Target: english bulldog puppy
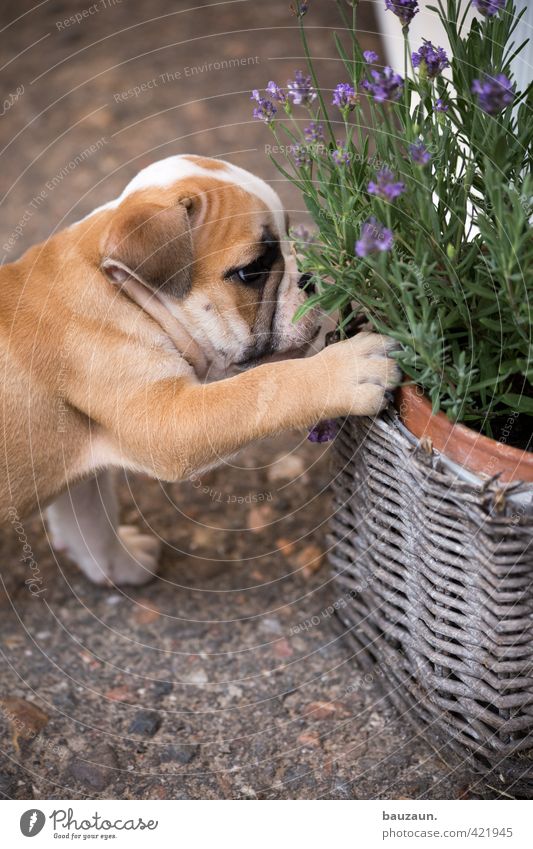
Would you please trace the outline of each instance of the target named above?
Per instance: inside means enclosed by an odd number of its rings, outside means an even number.
[[[92,581],[103,584],[141,584],[150,579],[157,568],[158,541],[131,526],[120,526],[111,473],[117,467],[143,472],[165,481],[179,481],[214,466],[251,442],[293,428],[307,428],[323,418],[351,415],[376,415],[385,405],[385,391],[396,385],[400,370],[389,356],[393,343],[377,334],[365,333],[318,351],[319,316],[315,310],[294,323],[294,312],[305,301],[308,278],[299,274],[287,234],[287,219],[278,196],[269,185],[237,166],[218,160],[185,155],[166,158],[143,169],[116,198],[0,269],[0,336],[2,449],[0,453],[0,516],[7,523],[46,507],[51,543],[68,554]]]

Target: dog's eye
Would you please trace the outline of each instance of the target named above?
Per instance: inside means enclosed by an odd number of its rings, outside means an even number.
[[[259,283],[263,283],[270,270],[264,267],[263,263],[259,261],[255,261],[247,266],[237,270],[234,275],[243,283],[247,285],[256,285]]]
[[[279,242],[275,240],[265,240],[263,243],[263,253],[250,263],[243,267],[230,270],[225,277],[231,277],[248,286],[253,286],[258,287],[264,285],[274,265],[280,254]]]

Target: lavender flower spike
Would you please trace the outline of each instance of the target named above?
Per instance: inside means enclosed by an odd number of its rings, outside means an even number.
[[[334,90],[332,104],[338,107],[342,110],[350,110],[354,108],[356,101],[356,96],[354,88],[349,83],[339,83]]]
[[[431,161],[431,156],[422,140],[418,140],[417,142],[409,145],[409,152],[412,160],[416,165],[425,166]]]
[[[324,140],[324,129],[322,124],[312,121],[311,121],[308,126],[304,128],[304,135],[305,139],[309,142],[314,143],[320,142]]]
[[[355,252],[358,257],[365,257],[373,253],[383,252],[391,250],[394,242],[394,237],[392,231],[386,228],[373,216],[362,224],[359,240],[355,243]]]
[[[291,154],[294,162],[297,167],[310,166],[312,162],[311,158],[307,149],[304,145],[292,145],[290,149]]]
[[[258,105],[254,108],[253,115],[255,119],[263,121],[267,124],[271,124],[277,112],[276,106],[270,101],[262,97],[258,90],[253,90],[251,99],[255,101]]]
[[[515,95],[515,88],[504,74],[499,74],[495,76],[485,75],[484,80],[474,79],[472,87],[472,92],[477,95],[480,107],[488,114],[493,116],[499,113],[513,102]]]
[[[400,20],[403,27],[408,27],[413,18],[419,12],[418,0],[385,0],[385,5],[386,9],[392,11]]]
[[[368,185],[368,192],[385,200],[391,202],[405,191],[405,183],[395,181],[395,176],[389,168],[384,167],[377,172],[376,181],[370,181]]]
[[[434,47],[430,41],[424,39],[424,44],[420,47],[418,51],[412,53],[412,58],[413,66],[419,68],[420,76],[433,80],[450,64],[446,53],[444,49],[440,47]]]
[[[498,12],[504,8],[506,0],[472,0],[472,5],[482,14],[489,17],[492,17],[498,14]]]
[[[369,92],[373,97],[376,102],[380,103],[388,101],[395,101],[399,99],[403,89],[404,82],[402,77],[388,66],[381,72],[374,70],[371,71],[373,82],[366,80],[361,84],[363,89]]]
[[[330,441],[334,439],[338,432],[339,428],[336,420],[332,419],[328,419],[320,422],[310,429],[307,439],[314,443],[322,443]]]
[[[297,0],[296,5],[296,9],[291,3],[290,7],[291,11],[299,18],[303,18],[307,13],[309,4],[308,0]]]
[[[288,96],[292,101],[294,105],[299,105],[308,106],[316,99],[317,95],[312,85],[311,77],[306,75],[301,71],[296,71],[294,80],[288,82],[287,86],[288,90]]]
[[[370,51],[365,51],[363,52],[363,56],[365,60],[368,64],[372,64],[378,62],[379,58],[379,56],[375,51],[369,50]]]
[[[289,237],[303,246],[317,244],[316,232],[312,232],[304,225],[300,224],[290,229]]]
[[[284,90],[273,81],[270,81],[266,87],[266,93],[270,95],[272,101],[277,102],[284,105],[287,101],[287,96]]]
[[[350,154],[344,144],[337,139],[337,148],[331,152],[331,156],[334,162],[338,166],[345,166],[350,164],[351,158]]]

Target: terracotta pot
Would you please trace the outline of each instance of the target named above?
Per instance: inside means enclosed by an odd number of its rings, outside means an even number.
[[[432,406],[419,387],[410,385],[402,385],[396,393],[396,406],[402,422],[417,439],[428,438],[436,450],[474,473],[483,477],[490,477],[499,473],[501,482],[522,481],[533,482],[533,453],[509,446],[502,441],[493,440],[461,424],[453,424],[444,413],[432,414]]]

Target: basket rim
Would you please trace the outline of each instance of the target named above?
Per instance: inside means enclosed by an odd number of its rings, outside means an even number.
[[[521,481],[533,484],[533,453],[490,438],[460,423],[453,424],[443,412],[433,414],[431,403],[418,386],[410,384],[402,384],[398,389],[395,396],[395,407],[402,423],[417,439],[429,439],[433,448],[454,462],[484,479],[498,475],[500,480],[505,483]]]

